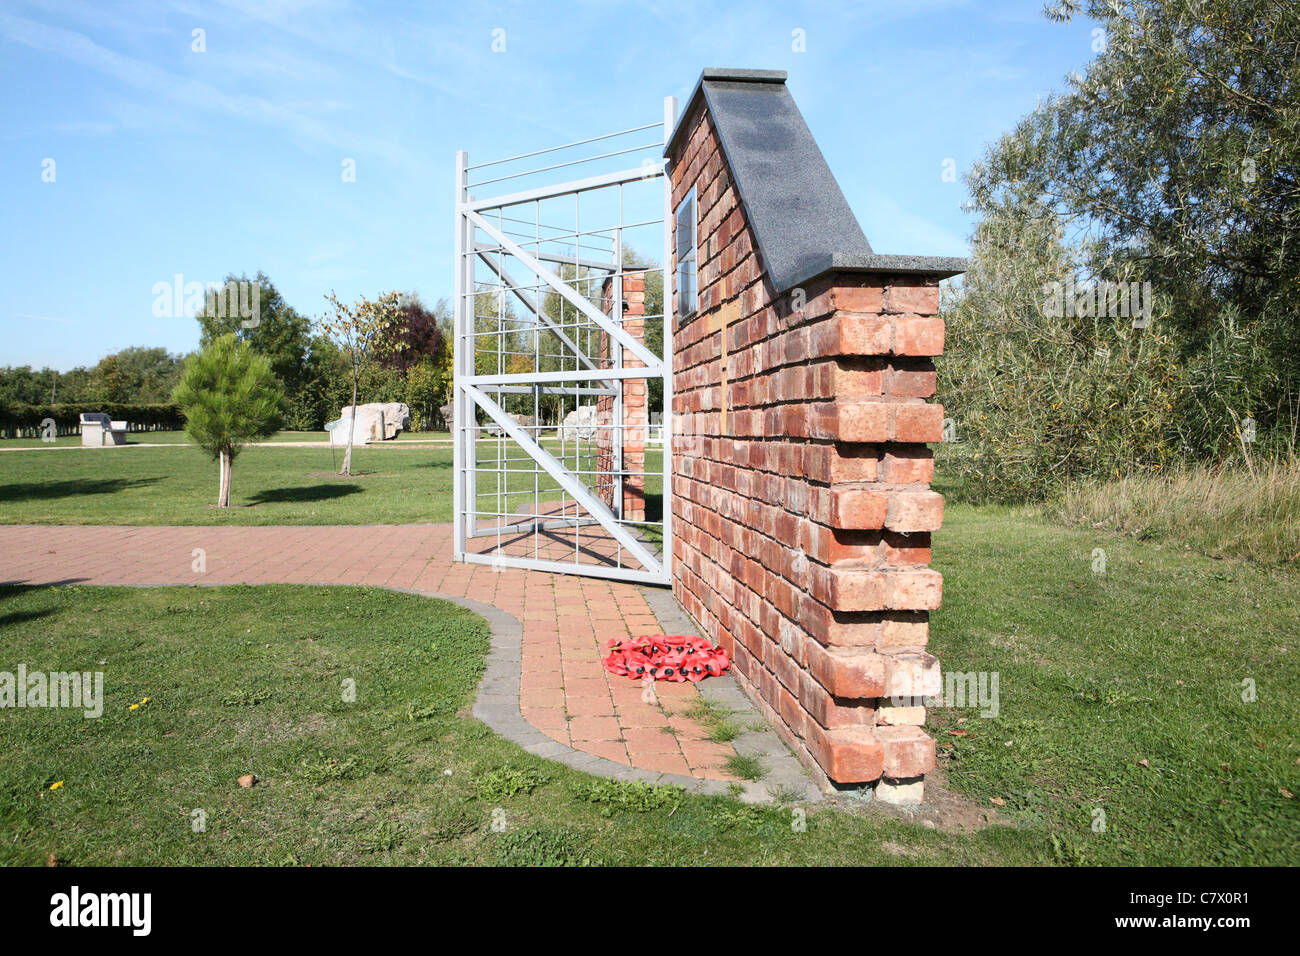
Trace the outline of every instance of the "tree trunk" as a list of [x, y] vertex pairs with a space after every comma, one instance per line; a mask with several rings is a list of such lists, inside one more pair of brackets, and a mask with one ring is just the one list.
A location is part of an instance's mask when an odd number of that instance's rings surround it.
[[357, 409], [358, 376], [354, 373], [351, 406], [351, 413], [348, 423], [348, 437], [345, 454], [339, 476], [347, 476], [351, 474], [350, 470], [355, 428], [355, 416]]
[[224, 449], [220, 452], [219, 459], [220, 479], [218, 508], [230, 508], [231, 460], [229, 451]]

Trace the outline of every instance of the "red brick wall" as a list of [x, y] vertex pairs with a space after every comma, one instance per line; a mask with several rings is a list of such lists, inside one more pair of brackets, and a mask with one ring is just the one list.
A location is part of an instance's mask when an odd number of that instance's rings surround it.
[[[622, 520], [645, 521], [645, 447], [648, 426], [647, 385], [645, 379], [630, 379], [623, 382], [623, 430], [614, 427], [614, 400], [610, 395], [598, 398], [595, 441], [597, 452], [597, 494], [617, 512], [614, 497], [614, 442], [622, 441], [624, 479]], [[644, 342], [645, 308], [644, 274], [624, 274], [622, 281], [623, 305], [623, 330], [636, 340]], [[603, 283], [602, 310], [609, 316], [615, 307], [614, 283], [612, 278]], [[612, 367], [610, 344], [607, 335], [602, 332], [600, 338], [600, 355], [603, 361], [602, 367]], [[622, 358], [624, 368], [645, 367], [645, 363], [625, 348]]]
[[671, 155], [674, 211], [691, 188], [696, 187], [699, 219], [699, 313], [673, 328], [674, 594], [705, 631], [733, 654], [735, 676], [806, 762], [837, 784], [857, 784], [886, 778], [877, 795], [902, 802], [920, 799], [920, 779], [934, 764], [934, 742], [923, 732], [924, 708], [894, 705], [890, 698], [938, 694], [939, 663], [926, 652], [929, 612], [940, 604], [941, 576], [930, 568], [930, 533], [940, 526], [943, 498], [929, 489], [934, 460], [926, 443], [941, 440], [943, 409], [926, 401], [936, 389], [933, 357], [943, 350], [937, 280], [914, 276], [836, 273], [777, 297], [761, 266], [757, 248], [706, 112], [697, 103]]

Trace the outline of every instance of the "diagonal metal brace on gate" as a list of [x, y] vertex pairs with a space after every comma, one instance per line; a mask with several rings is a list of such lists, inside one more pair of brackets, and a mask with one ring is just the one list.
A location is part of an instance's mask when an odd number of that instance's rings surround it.
[[535, 459], [563, 490], [582, 506], [629, 552], [639, 561], [646, 570], [666, 580], [667, 574], [662, 564], [641, 542], [619, 523], [611, 509], [596, 496], [494, 401], [476, 386], [462, 381], [462, 387], [466, 395], [531, 456]]
[[527, 268], [541, 278], [560, 295], [610, 336], [610, 342], [616, 342], [643, 362], [650, 374], [663, 372], [663, 359], [647, 349], [644, 344], [623, 330], [622, 326], [594, 306], [583, 296], [575, 291], [558, 276], [495, 227], [474, 209], [464, 208], [464, 215]]
[[490, 253], [480, 250], [476, 252], [479, 259], [490, 268], [524, 306], [554, 333], [560, 341], [574, 353], [578, 360], [593, 370], [598, 367], [558, 325], [538, 305], [501, 267], [490, 258]]

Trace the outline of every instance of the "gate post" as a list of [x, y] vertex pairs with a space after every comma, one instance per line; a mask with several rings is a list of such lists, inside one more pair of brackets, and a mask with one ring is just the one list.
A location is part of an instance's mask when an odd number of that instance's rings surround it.
[[[645, 379], [627, 379], [614, 385], [621, 390], [621, 401], [606, 395], [598, 399], [596, 436], [598, 471], [598, 490], [602, 498], [623, 521], [645, 521], [645, 451], [648, 425], [647, 386]], [[617, 310], [622, 307], [622, 328], [637, 341], [645, 342], [645, 280], [643, 272], [628, 272], [606, 278], [602, 290], [602, 310], [618, 321]], [[646, 364], [628, 350], [621, 350], [622, 368], [644, 368]], [[608, 336], [602, 333], [600, 341], [600, 358], [609, 360], [611, 352]]]

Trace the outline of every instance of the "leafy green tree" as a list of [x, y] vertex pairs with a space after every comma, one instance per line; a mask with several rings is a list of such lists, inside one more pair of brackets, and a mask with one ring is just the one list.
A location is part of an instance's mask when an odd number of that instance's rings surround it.
[[[1262, 428], [1273, 425], [1295, 400], [1300, 357], [1293, 344], [1300, 335], [1300, 5], [1284, 0], [1067, 0], [1047, 6], [1047, 17], [1063, 22], [1082, 14], [1096, 21], [1093, 61], [992, 147], [968, 175], [975, 209], [985, 217], [1039, 216], [1058, 225], [1063, 241], [1076, 252], [1080, 280], [1147, 280], [1169, 307], [1164, 323], [1185, 363], [1197, 364], [1208, 354], [1255, 354], [1261, 363], [1244, 398]], [[1221, 402], [1200, 392], [1180, 412], [1189, 417], [1218, 403], [1218, 422], [1186, 427], [1185, 444], [1204, 455], [1220, 451], [1208, 433], [1227, 434]], [[1204, 369], [1221, 382], [1234, 378]]]
[[256, 300], [256, 315], [244, 318], [236, 304], [239, 300], [234, 295], [208, 297], [203, 310], [196, 317], [201, 329], [200, 345], [206, 345], [217, 337], [232, 334], [268, 359], [273, 372], [284, 385], [288, 395], [294, 396], [310, 378], [308, 359], [311, 347], [312, 322], [287, 303], [266, 274], [259, 271], [255, 277], [227, 275], [225, 283], [249, 283], [256, 287], [243, 299], [250, 305]]
[[347, 400], [350, 387], [350, 372], [346, 355], [325, 335], [313, 335], [300, 379], [293, 391], [287, 391], [286, 427], [296, 430], [311, 431], [321, 429], [326, 422], [334, 417]]
[[439, 363], [436, 356], [428, 356], [406, 370], [405, 387], [406, 402], [411, 409], [413, 416], [419, 416], [415, 427], [425, 429], [441, 423], [440, 407], [450, 400], [452, 382], [450, 366]]
[[51, 403], [57, 386], [56, 381], [57, 373], [47, 367], [35, 372], [30, 366], [19, 366], [0, 368], [0, 401], [34, 404]]
[[183, 359], [159, 347], [130, 347], [104, 357], [90, 372], [89, 391], [98, 400], [108, 402], [148, 404], [166, 402], [179, 379]]
[[[1300, 5], [1265, 0], [1069, 0], [1049, 6], [1047, 16], [1058, 21], [1085, 14], [1099, 24], [1093, 33], [1096, 58], [988, 150], [967, 176], [977, 220], [969, 271], [944, 306], [949, 341], [939, 368], [941, 396], [965, 451], [951, 461], [965, 475], [965, 489], [978, 497], [1019, 498], [1047, 495], [1068, 480], [1163, 469], [1178, 457], [1229, 459], [1240, 452], [1243, 421], [1280, 444], [1294, 420], [1300, 368], [1300, 194]], [[1141, 322], [1112, 309], [1052, 310], [1048, 301], [1062, 287], [1080, 292], [1145, 282], [1151, 314]]]
[[186, 415], [186, 431], [196, 444], [219, 461], [219, 484], [218, 507], [230, 507], [232, 464], [242, 445], [251, 439], [271, 435], [279, 425], [283, 392], [266, 358], [255, 353], [250, 346], [238, 342], [234, 333], [215, 338], [188, 359], [172, 398]]

